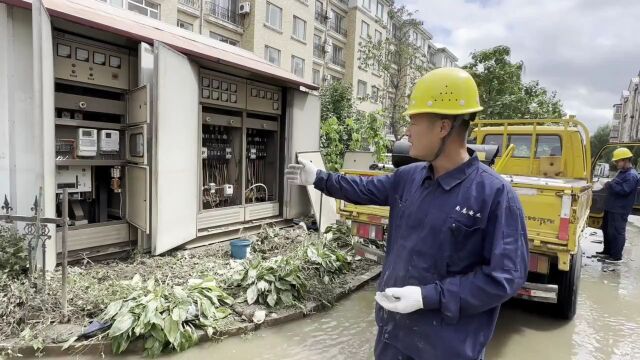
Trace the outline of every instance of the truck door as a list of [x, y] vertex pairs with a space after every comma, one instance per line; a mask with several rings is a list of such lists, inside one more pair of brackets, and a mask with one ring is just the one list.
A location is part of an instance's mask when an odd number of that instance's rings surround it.
[[[640, 143], [617, 143], [604, 146], [599, 152], [592, 163], [593, 191], [592, 203], [589, 216], [589, 227], [601, 228], [602, 224], [602, 218], [604, 214], [604, 208], [606, 197], [606, 190], [603, 188], [605, 183], [616, 177], [617, 170], [611, 159], [614, 150], [620, 147], [627, 147], [634, 155], [632, 162], [636, 169], [640, 169], [639, 156], [640, 158]], [[640, 215], [640, 189], [635, 193], [636, 201], [632, 214], [636, 215]]]

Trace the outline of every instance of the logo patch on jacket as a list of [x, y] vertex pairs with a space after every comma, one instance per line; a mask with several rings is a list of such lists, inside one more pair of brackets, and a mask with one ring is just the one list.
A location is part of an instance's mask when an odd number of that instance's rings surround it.
[[481, 213], [465, 207], [457, 206], [455, 210], [460, 213], [464, 214], [471, 217], [481, 218]]

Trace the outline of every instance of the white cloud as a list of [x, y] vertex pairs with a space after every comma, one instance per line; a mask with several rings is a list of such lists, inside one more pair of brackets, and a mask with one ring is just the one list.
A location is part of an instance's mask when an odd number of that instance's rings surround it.
[[460, 65], [468, 61], [470, 52], [499, 45], [511, 46], [513, 60], [523, 60], [526, 68], [525, 79], [537, 79], [548, 89], [557, 91], [567, 110], [574, 113], [592, 129], [611, 120], [613, 104], [619, 101], [621, 91], [627, 87], [630, 78], [637, 75], [640, 68], [640, 25], [636, 17], [640, 12], [640, 1], [632, 0], [603, 1], [596, 0], [399, 0], [400, 3], [418, 11], [417, 17], [424, 21], [425, 27], [434, 33], [434, 40], [445, 45], [460, 58]]

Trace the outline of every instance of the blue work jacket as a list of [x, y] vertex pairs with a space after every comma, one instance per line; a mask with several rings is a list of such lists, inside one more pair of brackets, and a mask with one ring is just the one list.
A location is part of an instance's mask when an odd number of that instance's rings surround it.
[[378, 292], [390, 287], [421, 286], [424, 309], [407, 314], [399, 314], [376, 306], [376, 321], [384, 339], [415, 359], [442, 360], [477, 360], [492, 336], [501, 304], [514, 295], [526, 280], [528, 269], [528, 241], [522, 207], [515, 193], [507, 182], [473, 155], [468, 161], [434, 180], [431, 167], [423, 162], [405, 166], [388, 175], [367, 178], [341, 175], [319, 171], [314, 186], [325, 194], [354, 204], [390, 206], [390, 217], [387, 241], [387, 253], [381, 276], [378, 282]]
[[639, 186], [639, 180], [637, 171], [632, 168], [619, 171], [615, 178], [608, 183], [607, 188], [607, 196], [605, 202], [605, 210], [616, 213], [627, 215], [631, 213], [636, 197], [636, 192]]

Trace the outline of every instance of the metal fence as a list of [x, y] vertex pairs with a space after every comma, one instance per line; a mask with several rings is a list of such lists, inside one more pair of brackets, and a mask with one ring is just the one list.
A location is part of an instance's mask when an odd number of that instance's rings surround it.
[[199, 10], [200, 8], [200, 1], [198, 0], [178, 0], [179, 4], [186, 6], [195, 10]]
[[205, 2], [205, 12], [206, 14], [223, 21], [234, 25], [242, 27], [243, 25], [242, 17], [241, 17], [236, 9], [232, 9], [225, 7], [220, 6], [215, 3], [211, 2]]
[[[62, 246], [62, 281], [61, 296], [63, 313], [65, 318], [67, 317], [67, 257], [68, 253], [67, 248], [68, 226], [68, 189], [63, 189], [62, 214], [62, 218], [50, 218], [42, 216], [43, 212], [42, 206], [43, 192], [41, 187], [31, 208], [33, 215], [29, 216], [10, 214], [13, 212], [13, 208], [6, 194], [3, 202], [0, 208], [4, 213], [0, 213], [0, 221], [7, 225], [17, 227], [17, 223], [25, 223], [21, 232], [27, 242], [29, 274], [29, 278], [33, 280], [37, 275], [37, 255], [38, 249], [41, 249], [41, 263], [43, 291], [46, 289], [46, 262], [48, 243], [52, 238], [49, 225], [61, 225], [62, 229], [61, 248]], [[57, 251], [55, 243], [53, 245], [53, 252]]]
[[335, 19], [329, 22], [329, 29], [341, 35], [346, 37], [347, 35], [347, 29], [342, 26], [342, 22], [336, 21]]

